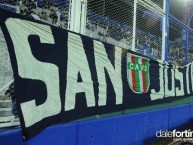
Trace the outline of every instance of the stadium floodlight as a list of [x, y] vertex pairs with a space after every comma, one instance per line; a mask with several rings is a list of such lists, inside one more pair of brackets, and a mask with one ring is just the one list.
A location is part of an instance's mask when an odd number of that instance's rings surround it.
[[191, 0], [183, 0], [183, 2], [184, 2], [187, 7], [188, 5]]
[[183, 5], [181, 6], [188, 7], [188, 3], [189, 4], [191, 0], [185, 0], [181, 1], [183, 0], [178, 0], [177, 2], [182, 4]]

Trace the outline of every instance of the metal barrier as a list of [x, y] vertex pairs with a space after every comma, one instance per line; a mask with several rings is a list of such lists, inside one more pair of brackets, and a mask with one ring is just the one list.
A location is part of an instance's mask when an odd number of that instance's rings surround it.
[[86, 35], [115, 45], [118, 45], [127, 49], [131, 49], [139, 53], [158, 59], [162, 59], [162, 50], [165, 46], [165, 41], [162, 42], [163, 38], [165, 35], [163, 28], [164, 11], [162, 7], [163, 7], [163, 1], [157, 5], [151, 1], [143, 0], [138, 0], [118, 1], [108, 0], [102, 1], [104, 0], [97, 1], [89, 0], [87, 3], [87, 9], [86, 14], [87, 12], [86, 27]]
[[139, 1], [137, 4], [136, 19], [136, 34], [135, 39], [136, 37], [134, 48], [135, 46], [135, 51], [154, 58], [158, 59], [162, 59], [162, 44], [163, 46], [162, 39], [162, 34], [163, 36], [162, 27], [162, 19], [163, 19], [162, 15], [162, 10], [157, 10], [153, 9], [150, 5], [147, 4], [142, 1]]
[[131, 49], [133, 24], [132, 22], [133, 16], [132, 12], [133, 6], [132, 0], [124, 1], [116, 1], [108, 0], [102, 1], [104, 0], [96, 1], [91, 1], [93, 0], [87, 2], [87, 13], [86, 18], [87, 16], [86, 23], [86, 35], [112, 44], [127, 48], [127, 49]]
[[183, 23], [181, 21], [170, 15], [169, 16], [169, 34], [168, 38], [169, 46], [168, 44], [169, 50], [168, 57], [170, 62], [176, 62], [177, 65], [184, 65], [192, 61], [192, 50], [191, 52], [193, 37], [192, 39], [193, 30], [189, 27]]
[[[191, 45], [191, 39], [192, 29], [189, 27], [192, 16], [190, 7], [186, 1], [173, 2], [172, 0], [122, 0], [118, 1], [112, 0], [52, 0], [50, 3], [50, 7], [56, 7], [61, 13], [58, 19], [61, 19], [60, 24], [56, 25], [79, 33], [84, 34], [90, 37], [129, 49], [156, 59], [159, 59], [171, 62], [174, 62], [179, 65], [186, 64], [191, 61]], [[37, 6], [41, 8], [47, 8], [47, 4], [42, 1], [38, 0]], [[11, 7], [7, 7], [4, 9], [11, 10]], [[1, 4], [0, 7], [5, 7], [5, 5]], [[185, 29], [182, 25], [186, 25]], [[7, 1], [1, 1], [4, 3]]]

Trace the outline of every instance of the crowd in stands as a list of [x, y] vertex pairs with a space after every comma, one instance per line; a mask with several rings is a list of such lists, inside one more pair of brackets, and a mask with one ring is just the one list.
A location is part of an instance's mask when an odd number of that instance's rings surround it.
[[[173, 62], [181, 66], [186, 64], [186, 42], [171, 42], [173, 41], [169, 42], [169, 61], [172, 62]], [[193, 61], [193, 44], [192, 46], [190, 41], [189, 43], [188, 50], [188, 61], [191, 62]]]
[[69, 5], [69, 1], [67, 0], [0, 0], [1, 5], [2, 4], [5, 4], [16, 8], [16, 12], [21, 14], [25, 16], [30, 16], [35, 18], [52, 24], [58, 26], [62, 28], [67, 28], [68, 24], [68, 19]]
[[[96, 38], [102, 41], [108, 42], [125, 48], [130, 49], [132, 48], [133, 30], [132, 26], [129, 25], [125, 23], [120, 23], [108, 17], [105, 17], [98, 15], [90, 10], [89, 9], [87, 19], [87, 23], [86, 27], [88, 31], [89, 30], [87, 35], [91, 37]], [[137, 30], [136, 35], [136, 50], [137, 52], [154, 58], [161, 59], [161, 45], [162, 47], [161, 41], [161, 37], [156, 37], [143, 31], [139, 30]]]
[[136, 34], [137, 34], [136, 41], [136, 48], [139, 52], [140, 53], [141, 53], [150, 57], [154, 58], [161, 59], [161, 54], [162, 44], [161, 37], [155, 36], [145, 32], [141, 31], [138, 30]]
[[[68, 29], [69, 2], [69, 0], [0, 0], [0, 4], [4, 4], [12, 6], [16, 8], [17, 13], [27, 16], [31, 16], [42, 21], [47, 22], [56, 26], [63, 28]], [[87, 14], [86, 32], [85, 33], [89, 36], [100, 40], [106, 42], [123, 47], [130, 49], [132, 48], [132, 34], [133, 29], [130, 25], [125, 23], [121, 23], [111, 18], [106, 16], [106, 17], [99, 15], [92, 11], [93, 10], [88, 9]], [[162, 49], [162, 43], [161, 36], [155, 36], [140, 30], [136, 30], [136, 38], [135, 42], [136, 46], [136, 52], [140, 53], [156, 59], [161, 59]], [[180, 62], [180, 64], [184, 64], [185, 58], [185, 50], [184, 45], [179, 44], [181, 43], [170, 42], [169, 47], [169, 61], [174, 62]], [[189, 52], [189, 60], [193, 60], [193, 53]]]
[[185, 44], [181, 42], [170, 42], [169, 45], [169, 60], [172, 62], [176, 62], [176, 64], [181, 65], [183, 65], [185, 62]]

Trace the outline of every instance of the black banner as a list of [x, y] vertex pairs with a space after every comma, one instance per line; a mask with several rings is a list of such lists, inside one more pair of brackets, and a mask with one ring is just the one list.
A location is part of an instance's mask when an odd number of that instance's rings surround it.
[[177, 67], [162, 61], [157, 61], [135, 53], [131, 51], [78, 34], [62, 29], [50, 25], [1, 10], [0, 25], [7, 43], [14, 73], [16, 96], [17, 106], [19, 110], [19, 115], [21, 123], [23, 136], [27, 139], [35, 135], [48, 126], [62, 121], [66, 122], [90, 116], [124, 110], [125, 109], [169, 102], [186, 97], [191, 96], [193, 92], [192, 78], [192, 69], [193, 65], [189, 64], [183, 67]]

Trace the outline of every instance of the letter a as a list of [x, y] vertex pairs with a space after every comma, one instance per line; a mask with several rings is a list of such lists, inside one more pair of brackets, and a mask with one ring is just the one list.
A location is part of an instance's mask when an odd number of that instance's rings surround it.
[[[82, 42], [79, 35], [74, 34], [69, 32], [68, 35], [68, 51], [67, 78], [66, 98], [65, 103], [65, 111], [74, 109], [75, 107], [75, 97], [76, 93], [83, 92], [85, 92], [86, 100], [88, 108], [89, 107], [95, 106], [95, 100], [94, 93], [93, 82], [91, 78], [91, 73], [89, 67], [88, 61], [86, 56], [85, 51], [83, 47]], [[79, 72], [82, 78], [82, 82], [77, 82], [77, 78]]]

